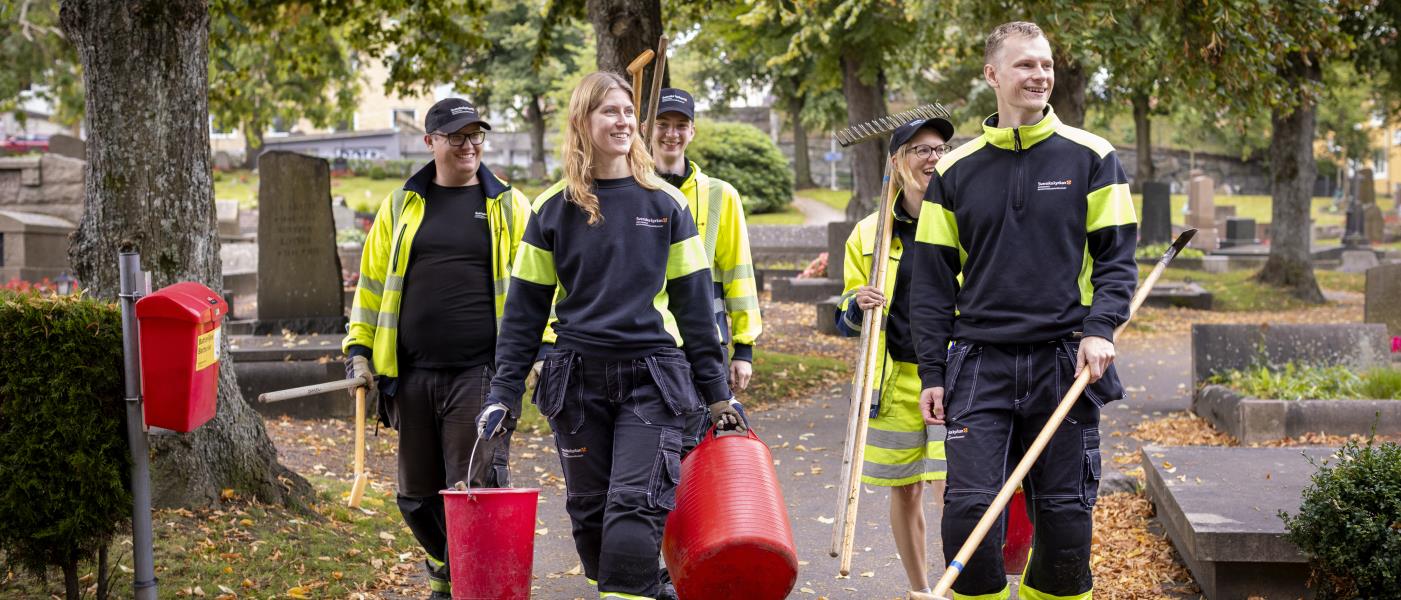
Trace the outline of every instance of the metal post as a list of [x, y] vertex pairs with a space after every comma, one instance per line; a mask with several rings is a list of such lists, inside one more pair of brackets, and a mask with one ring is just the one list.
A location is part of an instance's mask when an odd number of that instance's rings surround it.
[[[837, 161], [829, 160], [830, 190], [834, 191], [838, 190], [837, 177]], [[836, 140], [834, 138], [830, 140], [830, 154], [836, 154]]]
[[141, 272], [138, 252], [121, 252], [119, 260], [119, 277], [123, 338], [123, 349], [125, 373], [125, 396], [127, 412], [127, 434], [132, 456], [133, 542], [134, 574], [133, 593], [136, 600], [157, 600], [157, 583], [154, 572], [150, 479], [147, 442], [145, 434], [141, 392], [141, 378], [139, 356], [139, 336], [135, 313], [135, 302], [148, 292]]

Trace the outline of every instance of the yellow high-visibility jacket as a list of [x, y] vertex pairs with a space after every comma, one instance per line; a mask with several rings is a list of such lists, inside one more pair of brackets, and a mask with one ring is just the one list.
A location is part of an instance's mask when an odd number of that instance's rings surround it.
[[[836, 318], [839, 331], [848, 336], [860, 336], [863, 325], [859, 317], [853, 321], [850, 307], [854, 306], [857, 289], [869, 285], [877, 242], [879, 209], [858, 222], [849, 235], [845, 244], [844, 259], [844, 290], [836, 310]], [[905, 250], [899, 236], [893, 236], [882, 292], [886, 298], [893, 298], [900, 261]], [[880, 374], [879, 387], [885, 389], [885, 383], [895, 370], [885, 344], [885, 331], [876, 331]], [[882, 309], [888, 316], [890, 306], [888, 302]]]
[[[680, 187], [704, 243], [714, 283], [716, 317], [722, 336], [722, 343], [734, 342], [733, 360], [753, 361], [753, 347], [762, 331], [758, 294], [741, 196], [731, 184], [706, 175], [693, 160], [689, 165], [691, 174]], [[553, 344], [556, 338], [552, 328], [547, 327], [544, 336], [545, 344]]]
[[[424, 218], [426, 190], [436, 174], [435, 164], [430, 162], [407, 181], [403, 188], [392, 193], [382, 202], [365, 242], [361, 262], [361, 269], [343, 349], [347, 355], [369, 353], [377, 375], [393, 378], [400, 374], [397, 359], [397, 329], [405, 275], [414, 238]], [[499, 179], [484, 165], [478, 168], [478, 178], [485, 196], [488, 227], [491, 234], [491, 259], [496, 325], [499, 330], [511, 271], [530, 211], [530, 203], [524, 195]]]

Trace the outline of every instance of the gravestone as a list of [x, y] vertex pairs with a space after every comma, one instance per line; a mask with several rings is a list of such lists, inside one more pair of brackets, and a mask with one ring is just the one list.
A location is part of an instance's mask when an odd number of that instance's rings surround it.
[[1364, 322], [1385, 324], [1388, 334], [1392, 336], [1401, 336], [1401, 264], [1389, 264], [1371, 268], [1366, 272]]
[[216, 200], [216, 209], [218, 234], [222, 237], [226, 238], [239, 236], [241, 232], [239, 221], [240, 209], [237, 200]]
[[1218, 249], [1218, 241], [1214, 195], [1215, 182], [1210, 176], [1199, 175], [1192, 178], [1188, 187], [1188, 203], [1187, 226], [1198, 229], [1196, 237], [1196, 246], [1208, 252]]
[[84, 141], [78, 138], [64, 134], [56, 134], [49, 137], [49, 153], [85, 161], [86, 159], [86, 145]]
[[1363, 239], [1372, 244], [1381, 244], [1385, 242], [1384, 231], [1384, 216], [1376, 201], [1376, 194], [1374, 177], [1371, 169], [1363, 169], [1359, 171], [1357, 182], [1358, 201], [1361, 206], [1361, 227], [1360, 232]]
[[343, 197], [337, 197], [333, 199], [332, 208], [334, 227], [337, 232], [343, 229], [355, 228], [355, 211], [349, 207]]
[[1349, 273], [1364, 273], [1380, 264], [1375, 251], [1369, 250], [1344, 250], [1341, 254], [1342, 263], [1337, 271]]
[[836, 221], [827, 223], [828, 249], [827, 277], [840, 282], [844, 282], [845, 244], [851, 232], [855, 228], [856, 222], [846, 221]]
[[1171, 220], [1170, 191], [1169, 183], [1150, 181], [1142, 184], [1142, 225], [1140, 229], [1141, 243], [1148, 244], [1163, 243], [1172, 241]]
[[1220, 243], [1222, 248], [1256, 244], [1256, 224], [1255, 219], [1235, 217], [1227, 217], [1225, 221], [1226, 236]]
[[1374, 323], [1321, 324], [1219, 324], [1195, 323], [1191, 329], [1193, 387], [1215, 374], [1264, 366], [1277, 368], [1291, 362], [1303, 365], [1344, 365], [1351, 369], [1362, 370], [1386, 365], [1390, 362], [1389, 342], [1386, 327]]
[[284, 151], [269, 151], [259, 157], [260, 182], [259, 187], [257, 310], [258, 319], [254, 326], [254, 334], [279, 333], [283, 328], [298, 333], [343, 333], [345, 321], [340, 261], [336, 249], [334, 224], [330, 204], [330, 166], [326, 160]]
[[15, 211], [0, 210], [0, 284], [16, 279], [36, 284], [46, 278], [54, 282], [59, 275], [69, 270], [69, 234], [76, 229], [73, 223], [55, 216]]

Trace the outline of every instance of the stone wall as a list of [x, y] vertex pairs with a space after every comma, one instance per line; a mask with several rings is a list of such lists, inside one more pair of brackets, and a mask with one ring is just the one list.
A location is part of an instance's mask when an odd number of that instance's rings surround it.
[[0, 158], [0, 210], [6, 210], [55, 216], [75, 224], [81, 220], [84, 203], [84, 161], [53, 154], [45, 154], [38, 156]]

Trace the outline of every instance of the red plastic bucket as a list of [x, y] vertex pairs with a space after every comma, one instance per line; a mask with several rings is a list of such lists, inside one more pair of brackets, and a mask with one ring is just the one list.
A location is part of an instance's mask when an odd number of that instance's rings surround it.
[[1023, 489], [1018, 488], [1007, 505], [1007, 532], [1003, 550], [1005, 572], [1010, 575], [1018, 575], [1022, 573], [1029, 559], [1033, 535], [1033, 528], [1027, 514], [1025, 495]]
[[446, 516], [450, 573], [452, 584], [452, 597], [456, 600], [525, 600], [530, 598], [534, 535], [539, 488], [487, 488], [463, 491], [442, 490]]

